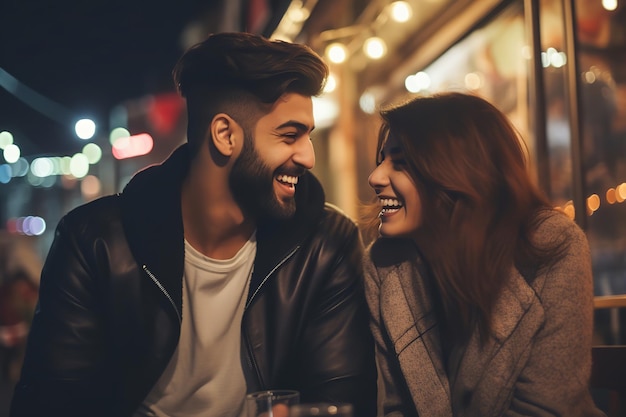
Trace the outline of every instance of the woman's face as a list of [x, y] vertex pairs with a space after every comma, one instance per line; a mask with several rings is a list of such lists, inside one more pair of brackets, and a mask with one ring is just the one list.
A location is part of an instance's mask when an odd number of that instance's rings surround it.
[[393, 135], [389, 135], [381, 152], [379, 165], [373, 170], [368, 179], [370, 186], [375, 190], [381, 206], [379, 233], [385, 237], [407, 237], [414, 238], [422, 223], [422, 208], [421, 199], [415, 182], [409, 174], [404, 156], [399, 144]]

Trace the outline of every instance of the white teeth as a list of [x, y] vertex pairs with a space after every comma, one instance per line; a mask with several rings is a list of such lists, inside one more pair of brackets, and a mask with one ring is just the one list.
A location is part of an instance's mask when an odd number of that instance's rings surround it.
[[402, 207], [402, 205], [398, 199], [385, 198], [381, 198], [380, 201], [381, 205], [386, 208], [397, 208]]
[[298, 178], [297, 176], [279, 175], [277, 176], [277, 180], [281, 182], [290, 184], [294, 185], [298, 183]]
[[387, 213], [396, 212], [400, 210], [399, 208], [391, 208], [383, 207], [380, 213], [381, 215], [385, 213]]

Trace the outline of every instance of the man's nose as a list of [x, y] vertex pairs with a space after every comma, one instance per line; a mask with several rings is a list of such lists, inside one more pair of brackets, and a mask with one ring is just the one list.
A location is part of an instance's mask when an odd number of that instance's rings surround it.
[[309, 170], [313, 168], [315, 164], [315, 154], [314, 150], [313, 145], [310, 139], [306, 138], [303, 138], [295, 144], [296, 148], [293, 158], [293, 162]]

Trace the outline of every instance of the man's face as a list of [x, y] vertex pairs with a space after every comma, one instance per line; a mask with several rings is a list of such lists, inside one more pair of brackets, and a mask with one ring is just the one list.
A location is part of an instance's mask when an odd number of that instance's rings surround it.
[[270, 112], [259, 119], [254, 130], [252, 137], [246, 132], [243, 148], [230, 173], [230, 184], [234, 197], [244, 212], [254, 216], [269, 216], [277, 218], [291, 218], [296, 211], [295, 196], [298, 178], [314, 166], [315, 158], [313, 147], [309, 136], [313, 128], [313, 113], [312, 98], [289, 92], [281, 97], [273, 106]]

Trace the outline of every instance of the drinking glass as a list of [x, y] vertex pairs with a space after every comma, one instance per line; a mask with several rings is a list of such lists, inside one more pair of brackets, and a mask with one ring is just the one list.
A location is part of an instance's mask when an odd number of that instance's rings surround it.
[[346, 403], [322, 403], [297, 404], [291, 407], [289, 417], [353, 417], [353, 408], [352, 404]]
[[246, 396], [247, 417], [289, 417], [289, 413], [290, 407], [298, 404], [300, 399], [300, 395], [298, 391], [292, 390], [269, 390], [251, 393]]

